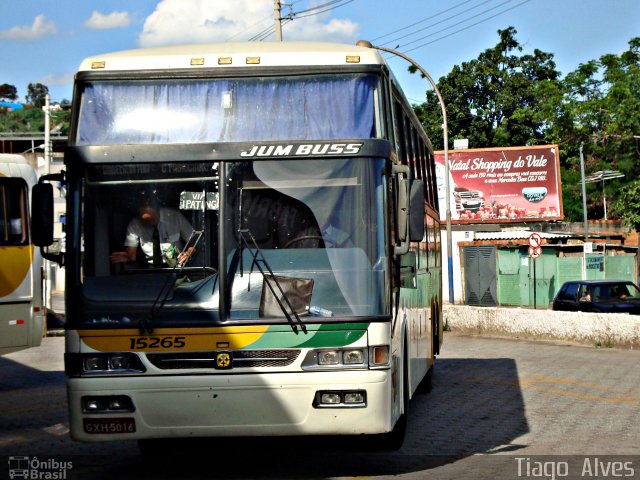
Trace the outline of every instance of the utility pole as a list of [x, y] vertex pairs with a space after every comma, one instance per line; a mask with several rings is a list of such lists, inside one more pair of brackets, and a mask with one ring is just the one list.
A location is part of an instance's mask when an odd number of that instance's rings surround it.
[[276, 41], [282, 41], [282, 36], [281, 13], [281, 0], [274, 0], [274, 15], [275, 37]]

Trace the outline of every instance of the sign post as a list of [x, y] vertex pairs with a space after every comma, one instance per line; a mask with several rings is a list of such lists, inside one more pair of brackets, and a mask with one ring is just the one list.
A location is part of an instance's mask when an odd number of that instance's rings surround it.
[[536, 260], [541, 254], [541, 250], [542, 238], [540, 234], [534, 231], [528, 238], [529, 248], [529, 255], [533, 260], [533, 291], [534, 309], [537, 309], [537, 300], [536, 295], [537, 291], [536, 266]]

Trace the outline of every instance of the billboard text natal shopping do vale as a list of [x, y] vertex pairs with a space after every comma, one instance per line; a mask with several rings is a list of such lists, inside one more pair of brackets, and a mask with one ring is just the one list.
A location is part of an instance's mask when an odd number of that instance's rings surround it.
[[[450, 177], [450, 205], [452, 221], [456, 223], [487, 223], [541, 220], [559, 220], [563, 218], [558, 145], [543, 145], [541, 146], [456, 150], [449, 151]], [[441, 219], [445, 220], [446, 211], [445, 198], [445, 178], [444, 151], [435, 151], [436, 171]]]

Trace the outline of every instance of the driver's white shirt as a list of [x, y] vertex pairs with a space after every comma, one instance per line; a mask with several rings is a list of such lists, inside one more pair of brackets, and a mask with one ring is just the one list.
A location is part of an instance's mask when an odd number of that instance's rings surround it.
[[[160, 218], [158, 226], [162, 253], [164, 258], [172, 246], [179, 251], [183, 248], [185, 243], [189, 238], [193, 232], [193, 228], [183, 214], [177, 210], [169, 208], [161, 207], [159, 211]], [[154, 227], [147, 224], [137, 217], [129, 223], [124, 243], [126, 247], [137, 247], [138, 242], [147, 259], [151, 264], [153, 257], [153, 235]]]

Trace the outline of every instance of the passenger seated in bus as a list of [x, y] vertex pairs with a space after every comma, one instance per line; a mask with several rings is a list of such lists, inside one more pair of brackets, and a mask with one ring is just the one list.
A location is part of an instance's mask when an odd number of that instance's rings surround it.
[[144, 263], [157, 268], [166, 266], [171, 267], [181, 263], [190, 256], [191, 250], [178, 255], [193, 233], [193, 228], [181, 212], [172, 208], [163, 207], [154, 199], [146, 199], [139, 208], [139, 215], [131, 220], [128, 224], [124, 243], [126, 250], [112, 253], [110, 259], [112, 263], [134, 263], [137, 259], [137, 250], [139, 245], [144, 255]]

